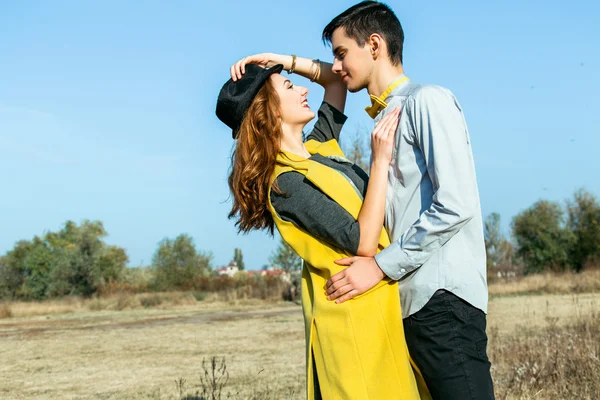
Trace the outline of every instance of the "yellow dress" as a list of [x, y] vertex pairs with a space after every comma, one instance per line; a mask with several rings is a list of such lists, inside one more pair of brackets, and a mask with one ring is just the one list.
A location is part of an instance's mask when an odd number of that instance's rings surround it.
[[[307, 399], [315, 399], [313, 369], [313, 360], [316, 367], [322, 398], [326, 400], [372, 400], [429, 399], [430, 395], [418, 370], [410, 358], [404, 336], [397, 282], [386, 279], [367, 292], [341, 304], [328, 300], [324, 294], [326, 280], [346, 267], [336, 265], [334, 261], [351, 255], [311, 236], [292, 223], [282, 220], [275, 211], [269, 197], [269, 206], [277, 228], [283, 238], [304, 261], [302, 276], [302, 302], [305, 324], [307, 385]], [[299, 172], [357, 219], [362, 203], [361, 197], [345, 175], [320, 163], [285, 152], [280, 152], [271, 182], [283, 173], [291, 171]], [[311, 140], [304, 143], [311, 154], [319, 153], [324, 156], [345, 157], [336, 140], [323, 143]], [[386, 231], [382, 229], [379, 244], [379, 251], [390, 243]]]

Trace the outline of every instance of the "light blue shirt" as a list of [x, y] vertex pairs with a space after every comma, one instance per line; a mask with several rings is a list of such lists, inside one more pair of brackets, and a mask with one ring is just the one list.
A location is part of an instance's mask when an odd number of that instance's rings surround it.
[[486, 276], [486, 259], [480, 203], [470, 140], [462, 109], [453, 94], [447, 89], [437, 86], [406, 82], [395, 88], [386, 100], [387, 106], [375, 119], [375, 124], [386, 114], [398, 106], [402, 108], [393, 157], [388, 176], [385, 222], [392, 244], [374, 258], [387, 276], [399, 282], [404, 319], [420, 310], [438, 289], [446, 289], [487, 314], [488, 294]]

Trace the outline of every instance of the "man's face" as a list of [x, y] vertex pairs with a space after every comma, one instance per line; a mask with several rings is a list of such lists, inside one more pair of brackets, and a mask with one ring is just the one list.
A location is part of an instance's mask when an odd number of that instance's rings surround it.
[[334, 61], [332, 71], [340, 75], [350, 92], [357, 92], [367, 87], [369, 83], [372, 70], [374, 63], [369, 46], [364, 44], [361, 48], [355, 40], [347, 36], [344, 28], [337, 28], [332, 35], [332, 46], [334, 57]]

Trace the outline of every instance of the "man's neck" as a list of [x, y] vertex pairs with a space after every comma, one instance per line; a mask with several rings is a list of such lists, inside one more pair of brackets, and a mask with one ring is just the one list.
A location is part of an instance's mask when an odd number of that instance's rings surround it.
[[402, 65], [395, 66], [390, 63], [386, 63], [381, 65], [373, 71], [370, 84], [367, 87], [369, 95], [380, 96], [400, 75], [404, 74], [404, 71]]

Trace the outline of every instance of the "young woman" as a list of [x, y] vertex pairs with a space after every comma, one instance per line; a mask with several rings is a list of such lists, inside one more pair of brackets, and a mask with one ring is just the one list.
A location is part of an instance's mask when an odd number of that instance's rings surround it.
[[[419, 390], [426, 396], [426, 390], [418, 373], [414, 374], [404, 337], [397, 283], [385, 279], [369, 291], [347, 302], [331, 302], [325, 295], [325, 282], [343, 268], [334, 261], [352, 255], [374, 255], [390, 243], [383, 226], [387, 177], [400, 110], [393, 111], [377, 125], [371, 136], [372, 156], [370, 177], [356, 165], [346, 159], [338, 144], [339, 135], [346, 118], [343, 114], [347, 90], [342, 80], [331, 71], [331, 64], [299, 57], [266, 53], [245, 57], [230, 68], [231, 79], [222, 87], [217, 104], [217, 116], [232, 129], [233, 138], [237, 139], [228, 183], [233, 196], [233, 207], [229, 216], [235, 219], [239, 230], [266, 229], [272, 233], [276, 226], [283, 238], [303, 260], [302, 299], [306, 331], [307, 399], [374, 399], [420, 399]], [[316, 116], [307, 103], [307, 89], [294, 84], [279, 73], [284, 69], [318, 82], [326, 90], [313, 130], [303, 142], [303, 129]]]

